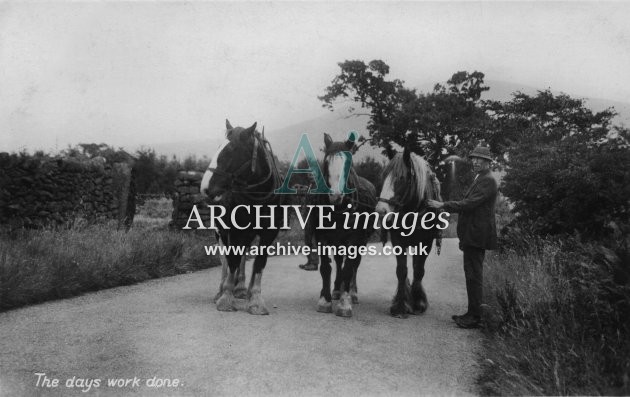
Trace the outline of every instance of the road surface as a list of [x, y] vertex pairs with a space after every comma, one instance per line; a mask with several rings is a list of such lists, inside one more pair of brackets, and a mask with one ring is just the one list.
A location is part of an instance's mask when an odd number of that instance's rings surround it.
[[[396, 285], [394, 258], [365, 257], [358, 272], [360, 304], [355, 306], [352, 319], [315, 312], [322, 281], [318, 273], [297, 269], [302, 257], [270, 257], [263, 279], [263, 295], [271, 312], [269, 316], [253, 316], [241, 311], [233, 313], [218, 312], [212, 302], [221, 275], [218, 268], [88, 294], [75, 298], [41, 304], [0, 314], [0, 394], [9, 396], [30, 395], [258, 395], [457, 395], [473, 393], [481, 335], [479, 331], [458, 329], [451, 320], [451, 314], [464, 312], [466, 299], [460, 252], [456, 240], [447, 239], [440, 256], [430, 255], [424, 284], [428, 294], [429, 308], [425, 314], [403, 320], [390, 317], [387, 310]], [[107, 385], [108, 379], [122, 379], [118, 385]]]

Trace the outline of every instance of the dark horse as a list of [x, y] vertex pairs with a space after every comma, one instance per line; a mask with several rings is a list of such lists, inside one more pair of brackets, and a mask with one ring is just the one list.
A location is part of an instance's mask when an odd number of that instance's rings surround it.
[[[325, 155], [323, 163], [323, 176], [333, 193], [314, 195], [318, 205], [334, 205], [334, 209], [331, 213], [331, 223], [335, 222], [335, 229], [327, 229], [319, 228], [315, 230], [315, 237], [318, 243], [324, 246], [343, 247], [354, 250], [356, 254], [334, 255], [337, 271], [334, 286], [335, 292], [331, 295], [330, 285], [332, 268], [330, 258], [325, 252], [320, 255], [321, 261], [320, 270], [323, 286], [321, 291], [317, 310], [321, 312], [332, 312], [332, 297], [338, 298], [339, 302], [335, 310], [336, 315], [344, 317], [352, 317], [352, 303], [359, 303], [356, 294], [356, 273], [362, 257], [356, 251], [360, 246], [365, 246], [369, 237], [373, 230], [369, 228], [344, 228], [345, 214], [363, 212], [373, 213], [376, 205], [376, 192], [374, 186], [366, 179], [358, 176], [351, 167], [346, 166], [347, 155], [356, 150], [354, 140], [349, 140], [345, 142], [333, 142], [329, 135], [325, 133]], [[346, 194], [340, 190], [340, 181], [346, 181], [347, 188], [354, 192]], [[323, 207], [318, 207], [321, 212]]]
[[[223, 218], [229, 229], [219, 228], [220, 243], [235, 247], [249, 247], [256, 236], [259, 236], [259, 246], [269, 246], [277, 236], [282, 220], [282, 211], [272, 211], [271, 205], [282, 205], [285, 196], [273, 194], [280, 185], [280, 179], [270, 145], [256, 129], [256, 122], [250, 128], [234, 127], [226, 120], [226, 142], [219, 148], [202, 180], [201, 191], [206, 194], [210, 203], [224, 206], [228, 215]], [[232, 252], [226, 256], [228, 269], [221, 286], [216, 305], [219, 311], [236, 311], [234, 303], [234, 289], [237, 278], [244, 280], [244, 263], [242, 256]], [[256, 256], [247, 294], [247, 311], [252, 314], [270, 314], [261, 295], [261, 279], [267, 260], [267, 251]], [[230, 215], [232, 210], [239, 205], [248, 206], [239, 208], [233, 221]], [[261, 206], [258, 220], [253, 206]], [[260, 228], [255, 228], [258, 221]]]
[[[391, 316], [406, 318], [409, 313], [417, 314], [425, 312], [428, 306], [427, 297], [421, 282], [425, 273], [425, 262], [428, 256], [421, 254], [420, 250], [412, 255], [413, 271], [413, 283], [409, 286], [407, 263], [407, 254], [405, 250], [411, 247], [418, 247], [421, 242], [426, 248], [426, 253], [430, 252], [434, 239], [439, 238], [438, 222], [432, 221], [425, 224], [426, 228], [421, 227], [421, 220], [423, 215], [430, 211], [426, 205], [426, 199], [435, 199], [441, 201], [439, 182], [425, 160], [420, 156], [405, 149], [402, 154], [398, 153], [390, 162], [383, 171], [384, 183], [376, 210], [381, 214], [397, 215], [401, 218], [407, 214], [418, 213], [418, 221], [416, 229], [412, 231], [402, 228], [390, 229], [389, 233], [391, 237], [392, 247], [402, 247], [402, 253], [396, 255], [398, 287], [390, 309]], [[389, 215], [384, 215], [383, 223], [387, 224]], [[435, 220], [438, 214], [434, 212]]]

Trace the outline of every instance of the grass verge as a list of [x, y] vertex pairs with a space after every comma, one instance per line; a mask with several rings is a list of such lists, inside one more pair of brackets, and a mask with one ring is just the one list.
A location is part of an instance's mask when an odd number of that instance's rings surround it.
[[128, 232], [117, 230], [113, 223], [72, 228], [68, 230], [24, 230], [0, 237], [0, 311], [49, 300], [70, 297], [81, 293], [136, 283], [149, 279], [189, 272], [218, 265], [218, 259], [206, 256], [203, 245], [211, 242], [210, 234], [176, 232], [163, 227], [134, 227]]
[[546, 239], [522, 235], [511, 239], [515, 244], [502, 252], [489, 254], [484, 271], [484, 299], [488, 306], [484, 314], [487, 325], [482, 371], [479, 384], [483, 395], [630, 395], [630, 282], [627, 246], [616, 251], [594, 243], [580, 243], [576, 238]]

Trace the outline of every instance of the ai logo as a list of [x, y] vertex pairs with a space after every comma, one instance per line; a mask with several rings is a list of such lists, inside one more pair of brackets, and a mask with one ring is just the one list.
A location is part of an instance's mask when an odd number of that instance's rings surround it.
[[[327, 185], [323, 174], [316, 159], [315, 154], [308, 138], [307, 134], [302, 134], [301, 138], [282, 186], [274, 191], [277, 194], [296, 194], [297, 190], [289, 187], [289, 183], [293, 174], [311, 174], [316, 185], [315, 189], [311, 188], [308, 194], [332, 194], [333, 192]], [[352, 164], [352, 152], [348, 151], [341, 151], [335, 155], [343, 156], [344, 172], [345, 178], [339, 179], [339, 191], [343, 194], [353, 193], [354, 189], [349, 189], [346, 185], [347, 180]], [[307, 168], [297, 168], [299, 156], [303, 150], [308, 166]], [[357, 141], [358, 135], [354, 130], [349, 133], [348, 141], [353, 143]]]

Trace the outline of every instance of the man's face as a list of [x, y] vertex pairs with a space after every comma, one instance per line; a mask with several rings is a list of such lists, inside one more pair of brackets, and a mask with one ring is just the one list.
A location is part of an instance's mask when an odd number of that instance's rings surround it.
[[481, 171], [489, 168], [490, 163], [491, 162], [487, 160], [482, 158], [476, 157], [472, 157], [471, 159], [473, 167], [474, 172], [477, 173]]

